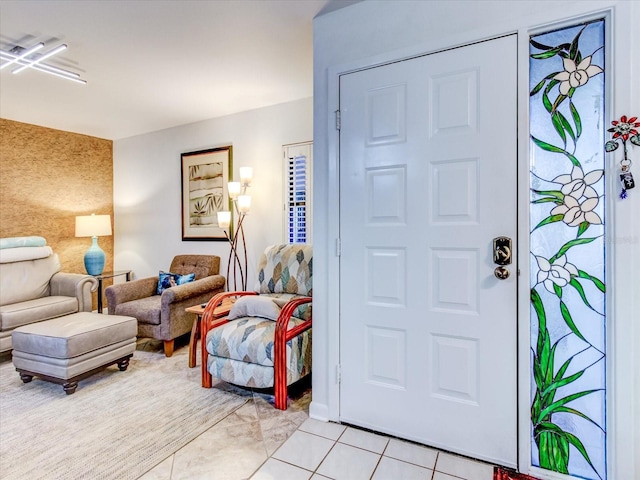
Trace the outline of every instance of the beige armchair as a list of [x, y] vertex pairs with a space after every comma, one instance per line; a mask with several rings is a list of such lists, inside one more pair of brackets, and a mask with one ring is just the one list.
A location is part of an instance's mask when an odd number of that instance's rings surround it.
[[138, 336], [164, 340], [164, 353], [168, 357], [174, 353], [174, 339], [191, 331], [195, 315], [185, 312], [185, 308], [207, 302], [216, 294], [225, 291], [225, 278], [219, 274], [220, 257], [211, 255], [178, 255], [172, 261], [169, 272], [181, 275], [195, 273], [195, 281], [166, 288], [160, 295], [156, 294], [159, 276], [145, 278], [117, 284], [107, 287], [105, 291], [107, 300], [109, 314], [135, 317], [138, 321]]

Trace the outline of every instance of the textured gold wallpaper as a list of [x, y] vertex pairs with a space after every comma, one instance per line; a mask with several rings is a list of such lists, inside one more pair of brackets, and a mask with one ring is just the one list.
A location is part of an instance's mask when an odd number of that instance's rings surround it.
[[[84, 252], [90, 247], [91, 238], [75, 238], [75, 215], [95, 214], [110, 214], [113, 227], [113, 141], [21, 123], [0, 118], [0, 237], [36, 235], [43, 236], [60, 258], [63, 271], [73, 273], [85, 273], [83, 261]], [[106, 254], [105, 271], [113, 269], [113, 236], [99, 238], [99, 244]]]

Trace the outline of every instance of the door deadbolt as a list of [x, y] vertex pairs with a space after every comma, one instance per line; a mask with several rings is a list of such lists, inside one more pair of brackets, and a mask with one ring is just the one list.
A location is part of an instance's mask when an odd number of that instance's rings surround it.
[[512, 240], [508, 237], [501, 236], [493, 239], [493, 260], [495, 264], [503, 266], [504, 265], [508, 265], [512, 263]]

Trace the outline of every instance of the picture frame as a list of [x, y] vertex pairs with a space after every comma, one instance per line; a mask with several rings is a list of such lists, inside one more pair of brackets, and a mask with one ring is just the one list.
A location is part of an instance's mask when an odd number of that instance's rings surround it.
[[[231, 179], [232, 165], [232, 146], [220, 147], [197, 151], [181, 153], [182, 223], [182, 241], [226, 241], [227, 237], [224, 230], [218, 226], [217, 217], [217, 212], [225, 210], [232, 211], [228, 190], [228, 183]], [[232, 231], [227, 233], [232, 236]]]

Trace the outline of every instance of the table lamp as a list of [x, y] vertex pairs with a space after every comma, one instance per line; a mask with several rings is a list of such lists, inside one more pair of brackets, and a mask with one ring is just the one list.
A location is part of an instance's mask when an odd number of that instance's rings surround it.
[[86, 252], [84, 258], [85, 269], [89, 275], [99, 275], [103, 273], [105, 262], [105, 254], [98, 244], [98, 236], [108, 236], [112, 235], [110, 215], [97, 215], [93, 214], [84, 216], [76, 216], [76, 224], [75, 237], [92, 237], [92, 243], [90, 247]]

